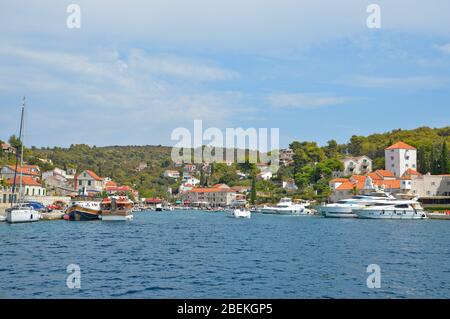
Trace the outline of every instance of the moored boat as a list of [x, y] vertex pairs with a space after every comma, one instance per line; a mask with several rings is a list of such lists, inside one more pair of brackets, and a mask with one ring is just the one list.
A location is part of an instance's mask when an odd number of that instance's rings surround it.
[[314, 214], [312, 210], [307, 208], [309, 205], [309, 203], [299, 204], [294, 204], [290, 198], [281, 198], [280, 202], [275, 206], [266, 206], [260, 209], [261, 213], [266, 214], [290, 215], [303, 215], [305, 216]]
[[101, 213], [100, 201], [93, 201], [85, 200], [83, 201], [72, 201], [70, 207], [66, 210], [66, 215], [68, 215], [68, 220], [73, 221], [85, 221], [98, 220]]
[[396, 219], [400, 220], [415, 219], [424, 219], [428, 218], [426, 213], [420, 203], [414, 200], [395, 200], [391, 201], [381, 201], [369, 206], [352, 210], [356, 214], [358, 218], [369, 219]]
[[114, 196], [112, 197], [103, 199], [101, 203], [101, 217], [102, 221], [127, 221], [133, 219], [132, 208], [133, 210], [133, 202], [126, 197], [118, 197]]
[[354, 212], [354, 210], [368, 206], [377, 202], [378, 201], [391, 200], [395, 200], [395, 197], [390, 194], [383, 191], [378, 191], [367, 194], [356, 195], [356, 196], [347, 199], [343, 199], [335, 203], [326, 204], [322, 205], [317, 208], [320, 214], [321, 214], [325, 217], [332, 218], [356, 218], [357, 216]]

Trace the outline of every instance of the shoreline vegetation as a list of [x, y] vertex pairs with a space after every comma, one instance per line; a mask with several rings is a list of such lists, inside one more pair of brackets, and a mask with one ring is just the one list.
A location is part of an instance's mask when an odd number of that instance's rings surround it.
[[[269, 180], [257, 179], [258, 165], [248, 163], [213, 163], [208, 171], [200, 170], [195, 173], [195, 177], [200, 181], [199, 186], [205, 187], [222, 183], [231, 186], [247, 186], [256, 188], [256, 192], [249, 194], [250, 201], [255, 203], [276, 202], [287, 195], [295, 199], [300, 198], [310, 200], [326, 200], [331, 194], [329, 182], [332, 178], [332, 172], [342, 170], [343, 165], [340, 159], [347, 156], [358, 156], [365, 155], [373, 159], [373, 170], [384, 169], [384, 149], [395, 142], [401, 140], [417, 148], [418, 154], [418, 173], [450, 174], [448, 146], [450, 142], [450, 126], [440, 128], [422, 127], [410, 130], [397, 129], [386, 133], [363, 136], [353, 135], [348, 143], [340, 144], [331, 139], [325, 146], [320, 146], [314, 141], [293, 141], [288, 147], [293, 150], [293, 161], [287, 165], [280, 165], [280, 169]], [[164, 177], [164, 171], [169, 170], [182, 172], [182, 168], [171, 160], [171, 147], [163, 146], [112, 146], [100, 147], [77, 144], [67, 148], [59, 147], [51, 147], [38, 148], [33, 146], [24, 150], [24, 158], [27, 164], [38, 165], [43, 172], [57, 168], [68, 169], [72, 168], [80, 172], [87, 169], [97, 172], [101, 176], [107, 176], [119, 183], [137, 189], [141, 198], [161, 198], [167, 200], [175, 199], [168, 192], [169, 187], [176, 193], [181, 183], [181, 178]], [[13, 163], [15, 155], [0, 148], [0, 167]], [[298, 189], [294, 190], [286, 190], [280, 185], [287, 180], [294, 181]], [[20, 149], [20, 143], [14, 134], [7, 141], [10, 146], [16, 149]], [[0, 180], [2, 186], [6, 181]], [[236, 172], [243, 173], [240, 177]]]

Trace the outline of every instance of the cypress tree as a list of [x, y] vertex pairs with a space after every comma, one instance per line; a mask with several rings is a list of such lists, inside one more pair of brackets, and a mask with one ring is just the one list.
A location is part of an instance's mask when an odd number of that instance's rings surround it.
[[251, 203], [254, 205], [256, 201], [256, 175], [254, 174], [253, 173], [252, 180], [251, 196], [250, 199]]
[[442, 147], [440, 161], [440, 173], [443, 174], [448, 174], [450, 173], [449, 166], [448, 149], [446, 141], [444, 141]]

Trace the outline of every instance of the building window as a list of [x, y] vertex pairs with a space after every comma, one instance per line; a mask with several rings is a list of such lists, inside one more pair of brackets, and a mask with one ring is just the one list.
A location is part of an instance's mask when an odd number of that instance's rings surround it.
[[391, 156], [391, 160], [394, 160], [394, 158], [395, 157]]
[[91, 181], [89, 179], [88, 184], [88, 186], [91, 186]]

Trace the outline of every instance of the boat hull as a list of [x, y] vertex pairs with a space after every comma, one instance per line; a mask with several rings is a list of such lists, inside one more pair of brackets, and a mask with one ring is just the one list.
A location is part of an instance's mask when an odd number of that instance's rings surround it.
[[17, 210], [7, 211], [6, 220], [9, 223], [18, 223], [35, 222], [39, 221], [40, 215], [40, 213], [36, 211], [27, 209], [21, 209]]
[[76, 206], [74, 207], [70, 207], [66, 213], [69, 217], [70, 222], [71, 221], [87, 221], [98, 220], [99, 218], [99, 211], [94, 210]]
[[428, 218], [425, 212], [403, 211], [396, 211], [384, 210], [386, 211], [378, 210], [369, 210], [356, 210], [355, 213], [358, 218], [367, 219], [379, 219], [402, 220], [411, 220], [426, 219]]
[[450, 214], [446, 213], [429, 213], [428, 216], [431, 219], [446, 220], [450, 220]]
[[358, 216], [352, 212], [347, 213], [341, 212], [327, 211], [323, 213], [323, 216], [329, 218], [355, 218]]
[[133, 215], [102, 215], [101, 218], [102, 221], [129, 221], [133, 219]]

